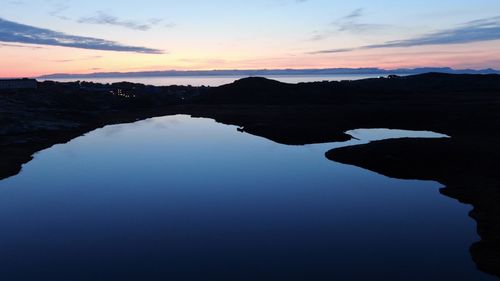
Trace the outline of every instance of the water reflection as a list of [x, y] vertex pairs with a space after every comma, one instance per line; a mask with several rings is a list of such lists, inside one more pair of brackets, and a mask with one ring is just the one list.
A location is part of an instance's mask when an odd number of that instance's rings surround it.
[[359, 140], [370, 141], [384, 140], [388, 139], [407, 138], [450, 138], [447, 135], [429, 131], [424, 131], [402, 130], [398, 129], [376, 128], [372, 128], [370, 129], [359, 129], [347, 131], [346, 133], [354, 138]]
[[356, 167], [332, 163], [323, 156], [331, 147], [364, 142], [355, 140], [348, 143], [299, 146], [286, 146], [237, 131], [237, 127], [221, 125], [206, 119], [194, 119], [187, 116], [170, 116], [97, 130], [63, 145], [58, 145], [36, 155], [35, 160], [25, 165], [19, 175], [0, 182], [0, 222], [3, 226], [0, 235], [0, 280], [329, 280], [490, 280], [488, 276], [477, 271], [469, 256], [468, 247], [477, 238], [472, 220], [467, 218], [468, 207], [440, 195], [434, 182], [395, 180]]

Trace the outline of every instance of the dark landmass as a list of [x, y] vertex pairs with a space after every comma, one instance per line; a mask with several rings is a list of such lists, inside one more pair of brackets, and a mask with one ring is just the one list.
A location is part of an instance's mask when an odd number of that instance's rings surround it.
[[156, 87], [130, 83], [98, 84], [81, 82], [69, 83], [42, 82], [36, 90], [0, 92], [0, 179], [19, 173], [22, 164], [30, 160], [33, 153], [57, 143], [65, 142], [94, 129], [108, 124], [130, 122], [149, 117], [173, 114], [189, 114], [195, 117], [213, 118], [218, 122], [240, 126], [240, 130], [285, 144], [297, 145], [312, 143], [343, 141], [351, 138], [344, 131], [360, 128], [391, 128], [415, 130], [429, 130], [450, 135], [450, 139], [402, 139], [373, 142], [369, 144], [335, 149], [325, 154], [333, 161], [359, 166], [394, 178], [434, 180], [443, 184], [442, 194], [472, 205], [471, 217], [476, 220], [481, 241], [471, 246], [471, 254], [480, 269], [500, 277], [500, 175], [498, 171], [500, 156], [500, 75], [458, 75], [430, 73], [421, 75], [372, 79], [353, 81], [288, 84], [261, 78], [247, 78], [228, 85], [213, 88], [176, 86]]
[[374, 142], [364, 145], [346, 147], [332, 150], [327, 153], [327, 158], [337, 162], [359, 166], [393, 178], [434, 180], [440, 182], [446, 186], [440, 190], [442, 194], [473, 206], [470, 216], [477, 222], [477, 231], [481, 239], [470, 248], [471, 254], [479, 268], [485, 272], [500, 276], [500, 200], [499, 167], [500, 151], [494, 144], [497, 139], [457, 139], [398, 139]]
[[483, 69], [479, 70], [471, 69], [454, 69], [446, 67], [439, 68], [433, 67], [425, 67], [421, 68], [404, 68], [387, 70], [378, 68], [338, 68], [316, 69], [267, 69], [245, 70], [206, 70], [184, 71], [177, 71], [173, 70], [159, 71], [125, 72], [100, 72], [85, 74], [67, 74], [63, 73], [47, 75], [38, 77], [42, 79], [49, 79], [62, 78], [71, 79], [100, 78], [114, 78], [153, 77], [168, 77], [211, 76], [242, 76], [240, 77], [251, 76], [306, 75], [366, 75], [370, 74], [381, 75], [411, 75], [429, 73], [431, 72], [453, 74], [500, 74], [500, 70], [490, 69]]

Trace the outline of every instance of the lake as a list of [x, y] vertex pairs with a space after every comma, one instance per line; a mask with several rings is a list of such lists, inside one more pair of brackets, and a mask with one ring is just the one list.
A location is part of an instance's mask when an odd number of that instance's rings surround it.
[[[237, 127], [220, 124], [212, 120], [178, 115], [149, 119], [134, 123], [108, 126], [36, 154], [34, 160], [24, 165], [21, 173], [0, 182], [0, 280], [15, 281], [194, 280], [425, 280], [497, 280], [477, 270], [469, 254], [469, 246], [478, 240], [474, 221], [467, 216], [471, 207], [441, 195], [439, 182], [393, 179], [362, 169], [329, 161], [323, 154], [334, 147], [364, 143], [375, 139], [406, 136], [404, 131], [362, 130], [349, 131], [357, 140], [341, 143], [289, 146], [237, 131]], [[423, 137], [445, 137], [431, 132], [423, 132]]]
[[[203, 86], [209, 86], [213, 87], [231, 83], [239, 79], [245, 78], [248, 76], [165, 76], [153, 77], [127, 77], [87, 78], [62, 78], [44, 79], [63, 82], [71, 82], [79, 80], [84, 81], [89, 81], [97, 83], [115, 83], [124, 81], [149, 85], [160, 86], [180, 85]], [[338, 74], [334, 75], [325, 75], [321, 76], [315, 75], [270, 75], [265, 77], [267, 78], [287, 83], [313, 82], [322, 81], [358, 80], [360, 79], [381, 77], [381, 74]], [[40, 81], [45, 80], [40, 78]]]

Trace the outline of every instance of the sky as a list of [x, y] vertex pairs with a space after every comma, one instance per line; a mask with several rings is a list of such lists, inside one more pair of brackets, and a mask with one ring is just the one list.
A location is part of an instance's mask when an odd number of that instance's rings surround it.
[[0, 77], [32, 77], [56, 73], [126, 72], [157, 70], [267, 69], [281, 69], [378, 67], [387, 69], [420, 67], [487, 68], [500, 69], [500, 0], [352, 0], [348, 1], [326, 0], [152, 0], [145, 1], [113, 0], [0, 0]]

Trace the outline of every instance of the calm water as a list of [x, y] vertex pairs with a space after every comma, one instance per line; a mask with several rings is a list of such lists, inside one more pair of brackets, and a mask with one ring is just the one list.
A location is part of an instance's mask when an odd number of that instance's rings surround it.
[[[184, 77], [132, 77], [110, 78], [90, 78], [80, 79], [76, 78], [64, 79], [47, 79], [62, 82], [70, 82], [78, 80], [86, 81], [90, 81], [98, 83], [112, 83], [125, 81], [157, 86], [181, 85], [202, 86], [218, 86], [231, 83], [238, 79], [245, 78], [245, 76], [188, 76]], [[289, 83], [325, 81], [354, 80], [379, 77], [379, 74], [373, 74], [359, 75], [361, 74], [343, 75], [327, 75], [323, 76], [311, 75], [297, 75], [281, 76], [277, 75], [267, 76], [267, 78]]]
[[429, 131], [413, 131], [393, 129], [356, 129], [345, 132], [349, 135], [356, 139], [367, 141], [373, 141], [386, 139], [407, 138], [450, 138], [446, 135]]
[[[41, 152], [16, 176], [0, 182], [0, 280], [12, 281], [133, 280], [306, 280], [493, 280], [489, 276], [477, 271], [468, 251], [469, 246], [478, 239], [474, 222], [466, 215], [471, 208], [439, 194], [436, 182], [395, 180], [352, 166], [343, 165], [327, 160], [323, 155], [328, 149], [345, 144], [327, 144], [300, 146], [286, 146], [237, 131], [236, 127], [219, 124], [207, 119], [194, 119], [187, 116], [170, 116], [126, 124], [109, 126]], [[357, 132], [358, 139], [374, 132]], [[353, 144], [363, 141], [349, 141]]]

